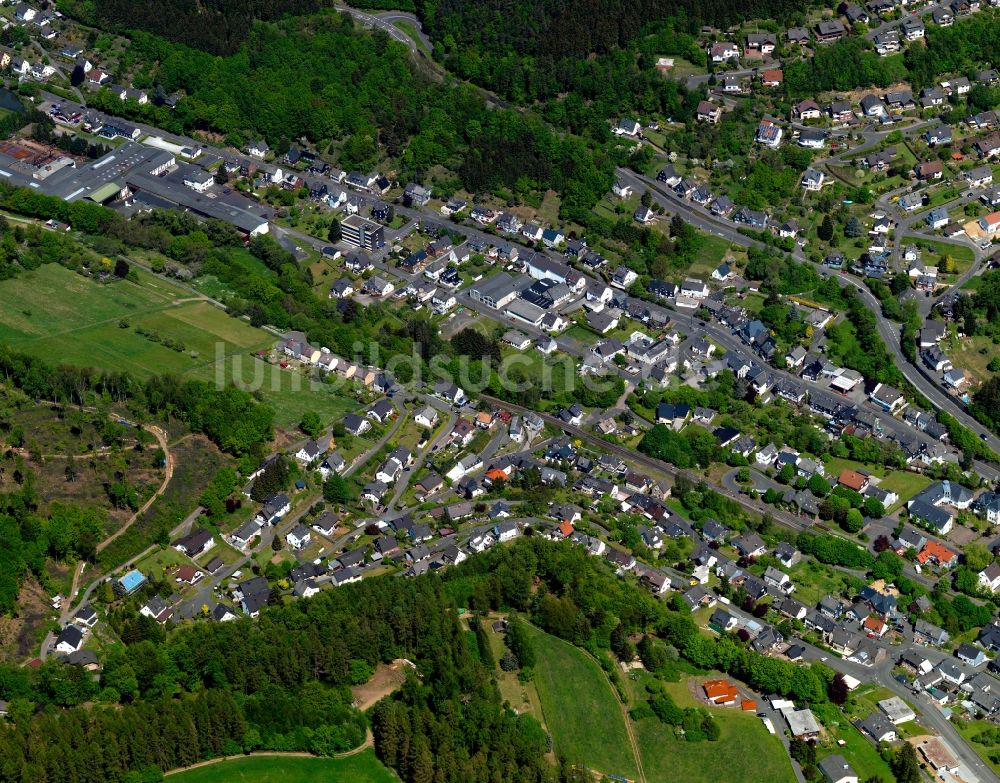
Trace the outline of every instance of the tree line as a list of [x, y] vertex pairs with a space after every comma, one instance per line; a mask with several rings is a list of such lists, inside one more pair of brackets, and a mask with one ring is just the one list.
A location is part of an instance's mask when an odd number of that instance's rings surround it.
[[408, 783], [511, 780], [545, 783], [580, 783], [587, 779], [568, 765], [552, 766], [546, 758], [547, 737], [531, 715], [519, 716], [504, 707], [493, 679], [492, 659], [486, 663], [459, 624], [455, 604], [436, 575], [413, 580], [379, 578], [321, 593], [313, 598], [265, 608], [256, 623], [246, 619], [223, 624], [196, 624], [177, 629], [164, 640], [134, 639], [108, 652], [99, 684], [80, 668], [49, 662], [38, 669], [0, 668], [0, 697], [8, 699], [13, 722], [0, 731], [0, 781], [7, 783], [67, 782], [124, 783], [132, 772], [152, 769], [166, 770], [223, 754], [260, 749], [303, 750], [327, 756], [362, 743], [367, 717], [351, 705], [350, 685], [366, 681], [378, 663], [405, 657], [416, 663], [400, 690], [375, 708], [371, 715], [378, 756]]
[[104, 397], [128, 407], [140, 415], [182, 421], [193, 431], [204, 433], [222, 449], [237, 456], [250, 454], [261, 456], [272, 435], [273, 411], [250, 394], [232, 386], [218, 389], [211, 383], [195, 380], [181, 380], [174, 376], [154, 376], [143, 381], [126, 372], [103, 372], [92, 369], [63, 365], [53, 366], [33, 355], [0, 344], [0, 372], [6, 382], [35, 399], [49, 400], [72, 405], [85, 405], [94, 397]]

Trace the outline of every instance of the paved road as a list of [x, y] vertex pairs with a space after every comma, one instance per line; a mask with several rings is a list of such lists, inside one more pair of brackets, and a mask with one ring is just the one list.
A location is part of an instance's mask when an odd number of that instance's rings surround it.
[[[483, 399], [516, 413], [524, 414], [529, 412], [538, 415], [547, 423], [573, 437], [578, 438], [590, 444], [650, 471], [673, 478], [683, 475], [696, 484], [704, 478], [687, 470], [679, 469], [668, 463], [652, 458], [624, 446], [604, 440], [591, 431], [568, 424], [551, 415], [537, 412], [481, 393]], [[734, 492], [724, 487], [715, 487], [717, 491], [738, 503], [748, 510], [758, 515], [766, 513], [771, 515], [777, 523], [798, 532], [811, 527], [812, 521], [779, 509], [771, 507], [738, 492]]]
[[412, 14], [401, 12], [392, 12], [376, 14], [369, 13], [343, 5], [335, 5], [336, 10], [350, 14], [364, 26], [381, 30], [394, 39], [404, 44], [416, 54], [424, 55], [417, 43], [413, 39], [393, 23], [401, 20], [410, 24], [417, 30], [420, 41], [428, 50], [433, 50], [433, 45], [429, 38], [423, 33], [421, 22]]
[[377, 14], [377, 19], [391, 24], [394, 26], [398, 23], [411, 26], [417, 31], [420, 41], [428, 51], [434, 51], [434, 44], [428, 35], [424, 32], [421, 20], [415, 15], [411, 13], [398, 11], [389, 11]]
[[[841, 673], [852, 676], [863, 683], [874, 682], [908, 701], [914, 701], [914, 693], [893, 677], [892, 670], [896, 660], [907, 650], [912, 648], [935, 662], [947, 656], [932, 653], [927, 649], [909, 642], [888, 650], [889, 654], [883, 662], [871, 668], [841, 658], [824, 650], [815, 647], [799, 639], [795, 639], [794, 643], [802, 644], [806, 651], [804, 659], [814, 662], [820, 662]], [[1000, 779], [967, 744], [957, 730], [925, 696], [921, 696], [919, 704], [922, 719], [935, 731], [944, 738], [963, 764], [977, 775], [981, 783], [997, 783]], [[751, 617], [735, 606], [725, 606], [727, 612], [747, 621]]]
[[[875, 316], [879, 333], [894, 361], [909, 382], [929, 400], [937, 409], [946, 411], [957, 419], [961, 424], [982, 437], [991, 449], [1000, 454], [1000, 439], [968, 414], [962, 405], [949, 395], [934, 381], [925, 376], [920, 367], [910, 362], [902, 352], [900, 345], [900, 327], [882, 316], [880, 303], [862, 282], [847, 274], [832, 276], [842, 285], [852, 286]], [[655, 180], [624, 169], [619, 169], [619, 176], [639, 191], [648, 188], [657, 202], [681, 215], [695, 227], [722, 237], [731, 242], [746, 247], [760, 244], [738, 232], [733, 223], [712, 216], [707, 210], [685, 200]], [[800, 250], [793, 254], [799, 261], [810, 261]], [[995, 469], [988, 469], [986, 476], [995, 479], [1000, 475]], [[820, 268], [821, 275], [831, 277], [829, 270]]]
[[752, 489], [759, 494], [763, 494], [769, 489], [784, 493], [786, 491], [793, 488], [779, 483], [765, 476], [754, 467], [749, 467], [750, 481], [747, 485], [741, 484], [736, 477], [742, 468], [735, 468], [722, 476], [721, 481], [722, 485], [730, 491], [739, 493]]
[[392, 513], [413, 477], [417, 474], [431, 454], [450, 436], [452, 428], [456, 419], [456, 413], [450, 409], [438, 423], [438, 434], [428, 443], [416, 458], [411, 468], [403, 473], [394, 485], [393, 492], [386, 506], [386, 514]]
[[876, 22], [881, 21], [877, 26], [871, 26], [865, 36], [869, 40], [874, 40], [875, 37], [890, 30], [898, 28], [905, 20], [914, 16], [919, 20], [922, 16], [931, 14], [943, 4], [935, 2], [919, 8], [915, 14], [904, 14], [901, 18], [896, 20], [882, 21], [877, 16], [873, 17], [870, 22], [872, 25]]

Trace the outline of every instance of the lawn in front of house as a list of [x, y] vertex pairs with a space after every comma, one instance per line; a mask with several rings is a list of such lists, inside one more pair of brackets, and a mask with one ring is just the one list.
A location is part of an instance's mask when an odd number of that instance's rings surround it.
[[1000, 356], [1000, 349], [988, 336], [976, 335], [961, 337], [948, 337], [942, 341], [941, 347], [956, 368], [964, 369], [973, 375], [977, 382], [983, 382], [990, 379], [995, 374], [986, 368], [993, 357]]
[[900, 499], [887, 510], [895, 510], [931, 483], [931, 479], [921, 474], [903, 470], [894, 470], [888, 471], [882, 466], [874, 466], [843, 458], [830, 457], [824, 464], [827, 477], [832, 485], [836, 485], [840, 473], [845, 469], [863, 472], [877, 478], [879, 487], [885, 490], [895, 492]]
[[227, 357], [225, 361], [203, 367], [195, 376], [205, 380], [220, 380], [225, 383], [235, 382], [251, 391], [259, 391], [262, 397], [275, 411], [275, 423], [282, 427], [295, 427], [307, 410], [319, 413], [322, 424], [328, 425], [343, 418], [346, 413], [356, 411], [362, 406], [350, 386], [340, 387], [320, 381], [313, 381], [293, 369], [283, 369], [245, 353]]
[[858, 580], [854, 580], [849, 576], [838, 570], [810, 559], [805, 559], [790, 570], [790, 575], [796, 586], [794, 598], [807, 606], [813, 606], [820, 600], [828, 596], [837, 596], [846, 591], [850, 591]]
[[[965, 270], [974, 260], [974, 251], [966, 245], [954, 244], [926, 238], [922, 236], [908, 235], [901, 240], [901, 245], [914, 244], [924, 250], [924, 255], [921, 260], [926, 264], [936, 265], [936, 261], [943, 255], [949, 255], [955, 260], [958, 270]], [[933, 257], [928, 257], [928, 254], [933, 254]]]
[[695, 277], [708, 281], [712, 272], [718, 267], [727, 254], [730, 248], [730, 244], [725, 238], [702, 233], [700, 237], [701, 247], [698, 252], [697, 258], [686, 271], [686, 275]]
[[888, 473], [879, 483], [879, 487], [885, 490], [892, 490], [900, 499], [886, 510], [890, 512], [894, 511], [900, 507], [908, 500], [932, 483], [932, 479], [924, 475], [910, 472], [896, 470]]
[[172, 577], [168, 572], [181, 565], [189, 565], [193, 562], [186, 556], [172, 547], [163, 547], [153, 552], [137, 563], [136, 567], [149, 578], [154, 578], [158, 581], [166, 580], [173, 582]]
[[983, 732], [996, 731], [996, 725], [986, 720], [961, 720], [953, 723], [963, 738], [969, 745], [996, 773], [1000, 774], [1000, 745], [986, 739], [993, 740]]

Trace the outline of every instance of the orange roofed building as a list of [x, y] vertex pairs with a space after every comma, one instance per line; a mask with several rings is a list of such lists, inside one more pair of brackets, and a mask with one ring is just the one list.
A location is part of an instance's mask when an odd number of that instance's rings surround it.
[[506, 481], [510, 478], [501, 468], [492, 468], [485, 473], [485, 478], [492, 483], [499, 481]]
[[917, 561], [920, 565], [924, 565], [929, 562], [934, 563], [942, 567], [951, 567], [957, 560], [957, 553], [949, 549], [936, 541], [928, 541], [917, 556]]
[[769, 70], [765, 70], [761, 75], [762, 82], [765, 87], [777, 87], [781, 85], [783, 81], [783, 71], [780, 69], [771, 69]]
[[840, 485], [857, 492], [863, 492], [868, 485], [870, 480], [866, 474], [849, 469], [843, 469], [839, 476], [838, 481]]
[[707, 699], [717, 705], [731, 705], [736, 703], [739, 695], [736, 686], [727, 680], [723, 679], [709, 680], [704, 683], [703, 688]]

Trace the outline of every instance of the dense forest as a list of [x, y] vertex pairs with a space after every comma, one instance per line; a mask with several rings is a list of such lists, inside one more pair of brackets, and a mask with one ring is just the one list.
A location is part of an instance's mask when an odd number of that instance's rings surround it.
[[755, 18], [772, 18], [781, 22], [802, 17], [802, 4], [784, 0], [729, 0], [704, 4], [695, 0], [516, 0], [501, 4], [455, 0], [417, 0], [418, 13], [435, 43], [435, 52], [450, 69], [506, 96], [521, 90], [534, 97], [549, 96], [577, 85], [580, 72], [591, 67], [587, 62], [591, 55], [597, 55], [595, 76], [605, 67], [601, 58], [630, 47], [640, 36], [650, 32], [645, 25], [668, 20], [677, 34], [696, 34], [704, 23], [723, 27]]
[[164, 2], [131, 2], [127, 0], [65, 0], [59, 4], [70, 13], [91, 25], [119, 32], [139, 29], [193, 46], [216, 55], [234, 54], [246, 40], [255, 21], [274, 21], [286, 16], [313, 13], [325, 5], [318, 0], [197, 0], [168, 0]]
[[193, 380], [183, 381], [173, 376], [155, 376], [144, 381], [123, 372], [102, 372], [87, 368], [50, 364], [30, 353], [21, 352], [0, 344], [0, 371], [5, 381], [34, 399], [54, 401], [72, 405], [85, 405], [96, 396], [123, 405], [143, 417], [174, 418], [185, 423], [192, 431], [203, 432], [222, 449], [237, 456], [250, 455], [260, 459], [273, 435], [272, 425], [273, 411], [248, 393], [231, 386], [220, 389], [208, 382]]
[[[204, 433], [224, 450], [257, 465], [271, 439], [273, 411], [247, 393], [231, 386], [221, 389], [202, 381], [181, 381], [173, 377], [155, 377], [142, 381], [126, 373], [101, 373], [88, 368], [49, 365], [35, 356], [0, 345], [0, 373], [7, 383], [34, 399], [49, 400], [71, 405], [99, 402], [120, 404], [138, 419], [179, 420], [193, 431]], [[18, 456], [11, 472], [16, 488], [0, 494], [0, 614], [13, 610], [23, 580], [29, 571], [42, 580], [47, 578], [46, 557], [97, 560], [96, 544], [103, 536], [103, 513], [73, 505], [56, 505], [45, 517], [41, 512], [34, 474]], [[165, 539], [171, 526], [162, 520], [158, 529], [149, 531], [150, 539]], [[103, 556], [135, 554], [138, 548], [126, 554], [119, 550], [133, 540], [123, 538], [118, 548], [105, 550]], [[121, 490], [127, 492], [127, 483], [117, 481], [108, 492]]]
[[[866, 46], [867, 42], [859, 38], [847, 38], [828, 46], [818, 47], [812, 58], [792, 61], [785, 66], [785, 87], [787, 95], [794, 99], [813, 97], [824, 91], [845, 91], [874, 86], [885, 88], [907, 78], [907, 71], [901, 54], [882, 58], [873, 50]], [[916, 50], [923, 47], [909, 47], [908, 52]]]
[[[910, 45], [904, 53], [881, 58], [864, 40], [855, 37], [841, 40], [831, 45], [818, 48], [812, 58], [788, 62], [785, 67], [785, 88], [788, 96], [794, 99], [816, 96], [820, 92], [832, 90], [841, 91], [872, 87], [885, 88], [903, 81], [908, 82], [914, 91], [937, 84], [943, 75], [958, 73], [972, 77], [976, 68], [985, 67], [1000, 59], [1000, 42], [997, 19], [990, 15], [976, 15], [958, 19], [952, 26], [929, 25], [926, 34], [926, 46]], [[987, 108], [992, 108], [996, 103], [995, 98]]]
[[958, 73], [973, 77], [976, 67], [985, 67], [1000, 60], [1000, 25], [993, 15], [975, 15], [956, 20], [954, 25], [947, 27], [929, 25], [926, 34], [927, 47], [912, 46], [907, 48], [905, 59], [910, 80], [915, 90], [937, 84], [943, 74]]

